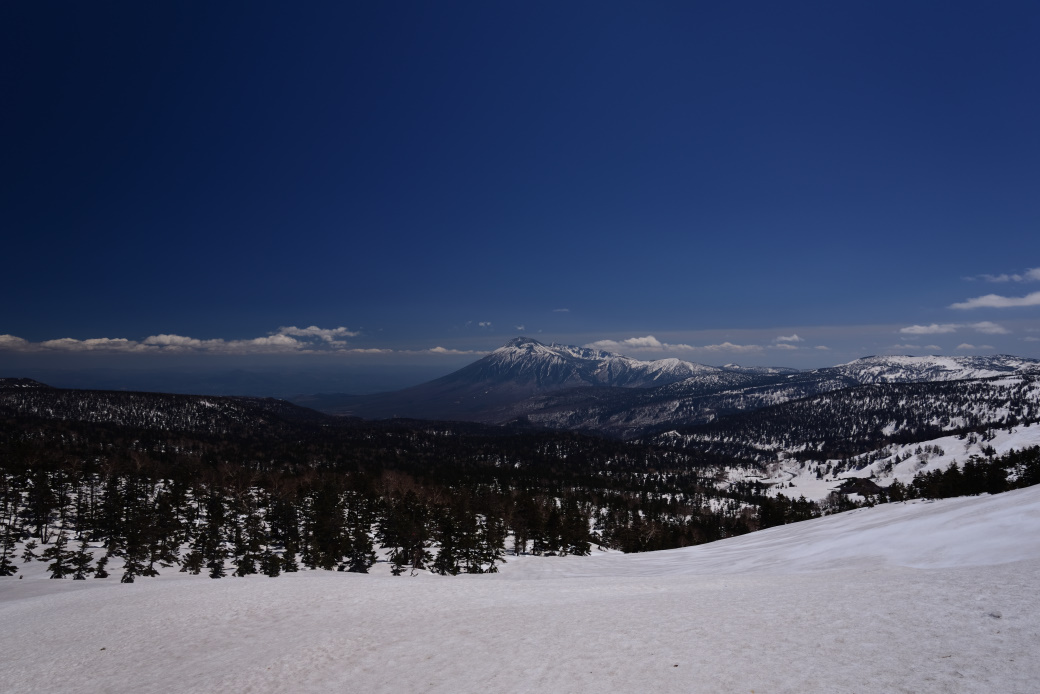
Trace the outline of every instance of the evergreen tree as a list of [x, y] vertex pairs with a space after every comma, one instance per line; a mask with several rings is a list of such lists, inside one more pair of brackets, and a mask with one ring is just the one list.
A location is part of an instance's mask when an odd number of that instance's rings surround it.
[[204, 559], [202, 551], [198, 548], [194, 548], [186, 554], [182, 563], [180, 571], [195, 575], [199, 575], [204, 565]]
[[169, 492], [159, 494], [151, 514], [153, 520], [147, 524], [149, 531], [148, 536], [149, 558], [148, 575], [158, 575], [158, 571], [154, 567], [157, 562], [160, 567], [167, 568], [180, 563], [179, 552], [183, 535], [181, 522], [174, 504], [173, 494]]
[[280, 575], [281, 571], [281, 561], [277, 554], [272, 551], [270, 547], [267, 547], [262, 554], [260, 560], [260, 569], [263, 574], [270, 577], [276, 577]]
[[380, 524], [379, 531], [382, 546], [391, 550], [390, 558], [393, 575], [401, 575], [405, 567], [410, 567], [413, 572], [424, 568], [432, 557], [428, 549], [429, 541], [428, 510], [411, 489], [402, 497], [391, 502], [384, 518]]
[[359, 573], [367, 573], [369, 569], [376, 561], [376, 556], [370, 532], [372, 521], [369, 505], [360, 495], [352, 495], [347, 515], [347, 532], [349, 536], [349, 542], [346, 548], [346, 555], [344, 564], [340, 568], [350, 572]]
[[209, 571], [209, 577], [215, 579], [222, 578], [226, 576], [224, 561], [226, 557], [226, 551], [219, 541], [213, 541], [208, 547], [206, 567]]
[[459, 561], [460, 557], [460, 530], [456, 519], [450, 509], [445, 509], [438, 520], [433, 540], [440, 546], [430, 570], [442, 575], [457, 575], [460, 571]]
[[0, 577], [5, 576], [11, 576], [16, 574], [18, 570], [13, 560], [16, 546], [16, 539], [14, 533], [10, 524], [4, 524], [0, 535]]
[[242, 532], [238, 533], [234, 551], [235, 557], [234, 561], [236, 568], [234, 575], [240, 577], [257, 573], [257, 564], [261, 559], [263, 548], [266, 543], [266, 534], [263, 528], [261, 520], [255, 508], [250, 507], [246, 512], [247, 514]]
[[311, 494], [304, 518], [304, 531], [307, 541], [304, 561], [310, 568], [335, 569], [345, 555], [349, 539], [346, 529], [346, 518], [343, 499], [336, 485], [330, 484], [322, 484]]
[[41, 543], [47, 544], [49, 540], [49, 524], [56, 505], [56, 499], [52, 489], [49, 475], [42, 469], [35, 469], [30, 475], [26, 499], [26, 505], [25, 512], [29, 522], [36, 527], [32, 537], [40, 538]]
[[214, 579], [223, 578], [226, 574], [224, 563], [227, 555], [223, 540], [222, 530], [225, 520], [225, 509], [223, 500], [214, 488], [210, 488], [207, 493], [206, 500], [206, 522], [202, 532], [202, 552], [209, 577]]
[[11, 576], [17, 574], [17, 568], [14, 563], [14, 557], [18, 535], [15, 529], [15, 523], [21, 494], [15, 487], [10, 478], [0, 468], [0, 576]]
[[286, 573], [297, 572], [299, 571], [299, 565], [296, 556], [296, 546], [292, 543], [288, 543], [286, 546], [280, 561], [282, 571]]
[[54, 544], [42, 552], [41, 559], [45, 561], [49, 560], [52, 562], [47, 566], [51, 579], [63, 579], [73, 571], [72, 566], [72, 561], [75, 553], [67, 550], [67, 537], [62, 529], [55, 538]]
[[85, 535], [81, 535], [78, 550], [71, 556], [71, 565], [74, 580], [85, 580], [88, 575], [95, 572], [95, 568], [90, 565], [93, 563], [93, 557], [89, 550], [88, 542]]

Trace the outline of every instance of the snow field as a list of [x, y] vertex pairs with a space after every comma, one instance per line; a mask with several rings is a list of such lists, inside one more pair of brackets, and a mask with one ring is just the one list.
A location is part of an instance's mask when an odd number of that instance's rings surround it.
[[1040, 486], [995, 496], [883, 505], [775, 528], [699, 547], [646, 554], [548, 558], [511, 558], [499, 575], [388, 577], [305, 570], [273, 579], [260, 576], [214, 580], [172, 572], [124, 586], [112, 580], [48, 580], [41, 571], [19, 579], [0, 579], [0, 692], [175, 692], [399, 692], [1036, 692], [1040, 683]]

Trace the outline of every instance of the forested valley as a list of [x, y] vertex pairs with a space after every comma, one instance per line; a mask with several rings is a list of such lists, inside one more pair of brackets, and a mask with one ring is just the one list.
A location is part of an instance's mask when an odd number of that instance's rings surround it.
[[711, 451], [566, 432], [406, 420], [372, 422], [328, 416], [273, 400], [50, 389], [34, 382], [9, 383], [0, 390], [0, 576], [16, 576], [25, 562], [45, 562], [51, 578], [107, 578], [127, 582], [173, 570], [213, 578], [319, 570], [366, 573], [378, 563], [395, 575], [429, 572], [446, 575], [493, 572], [511, 557], [585, 555], [597, 549], [638, 552], [694, 545], [877, 502], [1001, 491], [1040, 482], [1040, 449], [981, 459], [883, 488], [859, 487], [838, 491], [823, 503], [773, 494], [753, 478], [726, 477], [734, 468], [754, 472], [758, 462]]

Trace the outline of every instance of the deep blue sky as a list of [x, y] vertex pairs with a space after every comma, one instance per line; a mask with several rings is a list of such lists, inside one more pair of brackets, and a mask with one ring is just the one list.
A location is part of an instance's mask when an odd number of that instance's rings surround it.
[[[88, 366], [238, 368], [241, 353], [264, 352], [268, 368], [366, 369], [376, 364], [450, 370], [475, 356], [424, 352], [433, 347], [479, 353], [519, 333], [580, 344], [612, 340], [635, 357], [679, 356], [693, 361], [825, 365], [876, 352], [974, 354], [997, 351], [1040, 357], [1040, 293], [1040, 219], [1040, 3], [938, 3], [578, 3], [166, 3], [8, 3], [0, 9], [3, 82], [0, 218], [4, 294], [0, 316], [0, 371]], [[281, 342], [254, 343], [288, 326], [349, 329], [330, 339], [284, 331]], [[301, 355], [292, 340], [322, 350], [387, 349], [383, 354]], [[156, 334], [222, 342], [181, 344], [179, 354], [165, 354]], [[989, 307], [949, 308], [992, 293]]]

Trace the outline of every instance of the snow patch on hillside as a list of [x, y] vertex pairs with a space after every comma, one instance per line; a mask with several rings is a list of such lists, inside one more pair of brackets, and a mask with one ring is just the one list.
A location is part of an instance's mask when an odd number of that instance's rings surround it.
[[[917, 473], [946, 469], [951, 463], [962, 465], [973, 456], [985, 457], [987, 453], [1000, 456], [1011, 451], [1040, 446], [1040, 423], [1006, 429], [991, 429], [986, 436], [972, 435], [953, 435], [905, 445], [893, 445], [857, 456], [852, 460], [864, 467], [850, 469], [835, 473], [826, 473], [842, 465], [843, 461], [837, 459], [800, 461], [788, 458], [768, 466], [769, 474], [759, 480], [770, 487], [767, 493], [773, 495], [780, 493], [790, 497], [804, 496], [808, 499], [821, 500], [837, 489], [842, 480], [853, 478], [873, 478], [883, 487], [897, 480], [904, 484], [909, 484]], [[734, 468], [730, 474], [730, 480], [745, 479], [748, 473]]]

